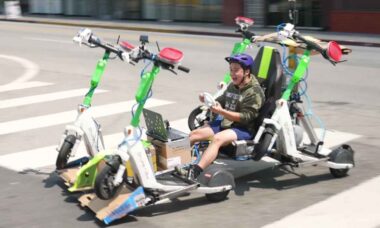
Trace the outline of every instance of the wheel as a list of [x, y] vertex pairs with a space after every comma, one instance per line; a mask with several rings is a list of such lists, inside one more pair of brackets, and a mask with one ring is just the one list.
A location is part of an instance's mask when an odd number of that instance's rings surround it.
[[201, 108], [201, 106], [199, 106], [191, 112], [188, 118], [188, 124], [189, 128], [191, 131], [200, 127], [203, 126], [205, 121], [209, 121], [209, 110], [205, 117], [201, 117], [205, 119], [203, 119], [199, 116], [203, 111]]
[[[94, 190], [96, 194], [100, 199], [107, 200], [113, 198], [121, 189], [123, 185], [123, 183], [117, 186], [114, 186], [113, 181], [114, 181], [117, 170], [115, 170], [110, 166], [106, 164], [103, 168], [98, 174], [95, 180]], [[127, 175], [126, 170], [122, 179], [127, 180], [125, 179]]]
[[[343, 145], [333, 150], [332, 152], [329, 156], [329, 161], [336, 163], [342, 163], [355, 164], [354, 159], [354, 152], [352, 148], [348, 145]], [[341, 178], [347, 176], [349, 169], [350, 168], [337, 169], [329, 168], [331, 175], [336, 178]]]
[[258, 144], [256, 145], [254, 149], [254, 153], [253, 160], [257, 161], [261, 159], [268, 151], [268, 149], [269, 147], [273, 136], [272, 133], [268, 132], [264, 132]]
[[331, 175], [336, 178], [341, 178], [347, 176], [347, 172], [348, 174], [349, 169], [337, 169], [329, 168], [330, 170]]
[[233, 175], [228, 171], [224, 169], [217, 166], [211, 166], [206, 169], [198, 178], [198, 182], [202, 185], [209, 187], [218, 187], [231, 185], [231, 189], [226, 189], [225, 191], [205, 194], [206, 199], [210, 201], [211, 202], [218, 202], [222, 201], [226, 199], [230, 191], [230, 190], [235, 188], [235, 183]]
[[222, 201], [226, 199], [230, 191], [230, 190], [222, 192], [207, 194], [205, 194], [205, 197], [211, 202], [218, 202]]
[[59, 150], [56, 162], [56, 169], [59, 170], [65, 168], [66, 165], [70, 157], [72, 149], [75, 143], [76, 139], [77, 138], [73, 135], [67, 135], [60, 149]]

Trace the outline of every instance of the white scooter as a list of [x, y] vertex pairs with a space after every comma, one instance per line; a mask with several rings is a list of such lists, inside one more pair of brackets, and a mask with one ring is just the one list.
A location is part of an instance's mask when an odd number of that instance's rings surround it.
[[[155, 78], [161, 69], [168, 70], [175, 73], [174, 68], [189, 73], [189, 69], [179, 65], [183, 57], [182, 51], [172, 48], [163, 48], [157, 55], [147, 50], [144, 45], [148, 41], [145, 35], [145, 40], [142, 45], [136, 48], [125, 42], [120, 43], [130, 54], [130, 59], [135, 62], [144, 59], [152, 61], [153, 65], [151, 71], [144, 73], [141, 79], [139, 87], [136, 94], [136, 99], [138, 106], [131, 121], [131, 125], [125, 128], [125, 137], [115, 153], [99, 153], [78, 171], [77, 178], [71, 190], [80, 189], [94, 183], [94, 190], [97, 196], [101, 199], [110, 199], [117, 195], [122, 186], [125, 184], [134, 189], [143, 189], [143, 200], [139, 202], [141, 206], [160, 203], [169, 199], [177, 198], [187, 192], [196, 192], [205, 194], [208, 199], [212, 201], [217, 201], [224, 200], [227, 196], [229, 192], [234, 186], [233, 178], [230, 174], [221, 172], [211, 177], [208, 182], [200, 182], [189, 180], [179, 175], [172, 169], [154, 173], [145, 150], [141, 141], [141, 130], [139, 127], [140, 116]], [[130, 160], [134, 175], [133, 181], [127, 179], [125, 164]], [[218, 181], [222, 178], [226, 178], [224, 182]], [[100, 164], [104, 161], [103, 165]]]
[[[254, 160], [259, 160], [266, 155], [275, 159], [279, 162], [279, 165], [289, 165], [293, 167], [301, 167], [320, 164], [329, 167], [332, 175], [337, 178], [346, 176], [349, 170], [354, 167], [354, 152], [350, 146], [344, 145], [332, 150], [323, 146], [323, 141], [319, 140], [316, 134], [309, 118], [304, 112], [302, 108], [299, 104], [302, 103], [300, 99], [290, 99], [295, 87], [304, 76], [310, 62], [310, 56], [312, 51], [322, 54], [322, 56], [333, 64], [339, 63], [342, 55], [342, 51], [339, 45], [334, 41], [329, 42], [327, 48], [323, 48], [317, 43], [302, 36], [295, 30], [293, 24], [287, 24], [280, 33], [283, 37], [293, 39], [305, 45], [305, 50], [296, 69], [280, 99], [275, 102], [275, 107], [274, 112], [271, 116], [264, 118], [253, 140], [237, 141], [233, 143], [235, 147], [232, 156], [234, 157], [245, 156]], [[310, 144], [302, 144], [303, 132], [296, 134], [295, 129], [299, 130], [300, 128], [304, 130], [310, 140]], [[207, 101], [210, 105], [214, 102]], [[213, 98], [208, 95], [208, 99]]]
[[[56, 162], [56, 166], [57, 170], [67, 168], [67, 164], [70, 157], [74, 157], [79, 144], [83, 137], [87, 152], [92, 157], [100, 151], [104, 150], [105, 148], [100, 125], [93, 117], [91, 113], [91, 107], [92, 97], [96, 89], [103, 74], [111, 53], [115, 53], [122, 61], [129, 57], [122, 49], [113, 45], [103, 42], [98, 38], [94, 36], [90, 29], [82, 29], [72, 40], [80, 45], [83, 43], [87, 46], [94, 48], [95, 47], [102, 47], [105, 51], [102, 59], [99, 60], [97, 64], [91, 80], [90, 88], [85, 97], [82, 104], [78, 106], [78, 114], [74, 123], [66, 126], [60, 142], [57, 148], [58, 154]], [[79, 161], [83, 164], [87, 162], [87, 158]]]

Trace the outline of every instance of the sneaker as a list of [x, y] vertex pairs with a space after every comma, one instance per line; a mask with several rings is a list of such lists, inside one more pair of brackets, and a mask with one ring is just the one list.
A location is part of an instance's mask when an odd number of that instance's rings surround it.
[[190, 169], [189, 167], [186, 178], [193, 181], [196, 181], [195, 171], [194, 170], [194, 166], [192, 165], [190, 165]]
[[177, 174], [183, 178], [185, 178], [194, 181], [196, 180], [196, 176], [195, 174], [194, 167], [195, 166], [191, 165], [187, 167], [181, 167], [177, 166], [174, 168], [176, 173]]
[[176, 174], [177, 174], [182, 177], [185, 178], [187, 177], [188, 170], [186, 169], [185, 168], [185, 167], [176, 166], [174, 169]]

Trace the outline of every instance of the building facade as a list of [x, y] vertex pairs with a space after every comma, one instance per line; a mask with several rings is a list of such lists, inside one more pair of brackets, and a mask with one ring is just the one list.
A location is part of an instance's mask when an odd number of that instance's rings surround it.
[[[76, 16], [91, 17], [107, 19], [121, 19], [175, 21], [220, 23], [228, 25], [234, 24], [234, 18], [241, 15], [254, 18], [256, 26], [272, 26], [289, 21], [289, 9], [291, 1], [287, 0], [20, 0], [23, 12], [33, 14], [55, 14], [69, 16]], [[298, 11], [298, 26], [335, 31], [349, 32], [380, 33], [380, 0], [293, 0], [296, 4], [296, 8]], [[5, 0], [0, 0], [2, 6]]]

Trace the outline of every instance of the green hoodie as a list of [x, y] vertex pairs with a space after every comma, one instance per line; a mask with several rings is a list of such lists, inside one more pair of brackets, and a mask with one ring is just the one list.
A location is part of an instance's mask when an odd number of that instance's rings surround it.
[[229, 120], [225, 118], [222, 120], [221, 127], [224, 128], [241, 127], [247, 129], [251, 132], [254, 132], [255, 126], [255, 119], [259, 116], [259, 111], [264, 102], [265, 96], [263, 91], [259, 83], [254, 75], [251, 75], [251, 79], [249, 83], [240, 89], [231, 82], [224, 93], [215, 100], [220, 103], [223, 108], [230, 111], [239, 112], [240, 114], [240, 122], [234, 122]]

